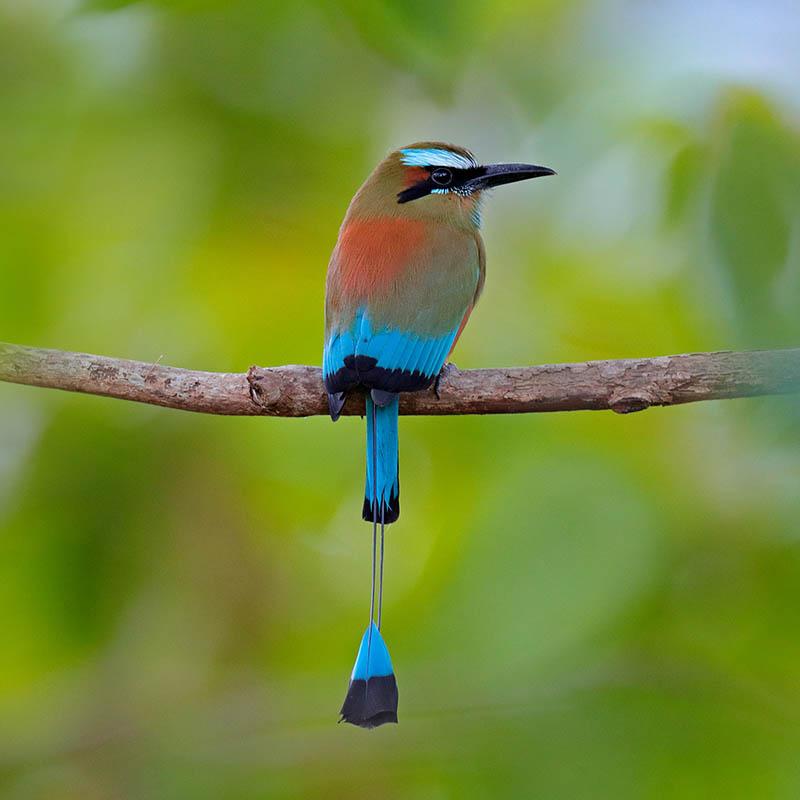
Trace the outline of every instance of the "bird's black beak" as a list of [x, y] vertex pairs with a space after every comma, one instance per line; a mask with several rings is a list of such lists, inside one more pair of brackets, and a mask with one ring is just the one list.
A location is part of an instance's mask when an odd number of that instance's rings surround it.
[[558, 174], [553, 170], [543, 166], [515, 163], [487, 165], [480, 168], [482, 172], [465, 183], [471, 190], [482, 190], [510, 183], [533, 178]]

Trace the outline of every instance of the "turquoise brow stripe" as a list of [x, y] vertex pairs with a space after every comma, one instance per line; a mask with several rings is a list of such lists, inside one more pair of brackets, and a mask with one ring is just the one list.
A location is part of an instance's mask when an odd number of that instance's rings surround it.
[[439, 148], [408, 148], [400, 151], [403, 155], [402, 162], [410, 166], [443, 166], [464, 169], [468, 169], [477, 166], [476, 162], [472, 159], [451, 151]]

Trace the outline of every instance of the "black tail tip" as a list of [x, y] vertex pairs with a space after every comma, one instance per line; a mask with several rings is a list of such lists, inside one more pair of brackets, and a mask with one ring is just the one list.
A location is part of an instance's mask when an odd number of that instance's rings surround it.
[[375, 521], [387, 524], [395, 522], [399, 517], [399, 496], [393, 493], [390, 497], [388, 505], [382, 502], [378, 504], [377, 513], [375, 513], [373, 502], [371, 498], [365, 497], [362, 510], [362, 518], [366, 521], [371, 523]]
[[387, 723], [397, 723], [398, 691], [395, 676], [393, 674], [386, 676], [375, 676], [367, 680], [359, 679], [350, 681], [346, 697], [340, 712], [341, 716], [339, 723], [344, 722], [368, 729], [372, 729]]

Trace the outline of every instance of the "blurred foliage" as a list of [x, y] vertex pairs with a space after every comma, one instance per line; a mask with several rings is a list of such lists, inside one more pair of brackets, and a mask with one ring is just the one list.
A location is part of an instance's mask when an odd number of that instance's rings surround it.
[[[226, 798], [321, 797], [796, 798], [800, 792], [800, 598], [800, 418], [796, 397], [730, 401], [632, 415], [580, 414], [401, 420], [404, 518], [389, 531], [384, 629], [398, 675], [401, 725], [370, 733], [334, 724], [367, 612], [370, 532], [359, 520], [364, 458], [362, 421], [209, 418], [4, 384], [0, 388], [0, 793], [8, 798]], [[348, 199], [384, 152], [417, 139], [456, 140], [485, 160], [534, 161], [557, 168], [559, 177], [497, 191], [485, 209], [488, 288], [454, 356], [461, 368], [725, 349], [797, 346], [800, 336], [800, 172], [797, 15], [790, 3], [649, 4], [392, 0], [284, 3], [217, 0], [0, 0], [0, 339], [220, 371], [244, 371], [249, 364], [320, 363], [325, 268]]]

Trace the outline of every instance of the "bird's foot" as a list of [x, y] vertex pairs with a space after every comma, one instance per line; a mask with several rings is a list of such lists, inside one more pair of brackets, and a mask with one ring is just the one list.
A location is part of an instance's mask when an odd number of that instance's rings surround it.
[[437, 400], [440, 399], [439, 391], [441, 382], [444, 379], [448, 376], [458, 371], [457, 366], [451, 362], [447, 362], [441, 368], [435, 380], [433, 390]]

